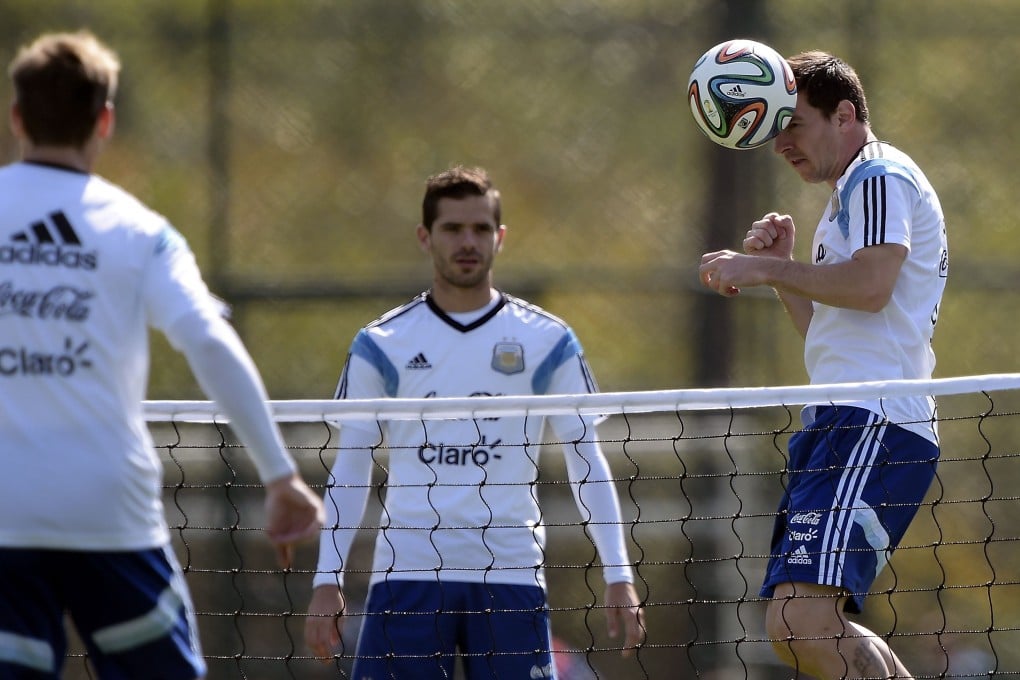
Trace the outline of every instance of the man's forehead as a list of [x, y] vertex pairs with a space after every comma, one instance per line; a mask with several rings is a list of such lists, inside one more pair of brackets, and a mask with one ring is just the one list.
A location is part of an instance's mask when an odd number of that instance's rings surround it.
[[483, 196], [470, 195], [461, 198], [441, 197], [437, 203], [437, 222], [454, 223], [486, 223], [495, 224], [495, 198], [490, 194]]
[[797, 102], [794, 111], [793, 118], [803, 120], [824, 117], [821, 110], [811, 105], [805, 93], [798, 93]]

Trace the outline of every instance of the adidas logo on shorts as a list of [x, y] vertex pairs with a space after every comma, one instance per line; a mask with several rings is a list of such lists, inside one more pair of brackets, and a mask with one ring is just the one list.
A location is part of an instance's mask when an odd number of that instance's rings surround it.
[[804, 545], [801, 545], [790, 554], [787, 558], [787, 564], [806, 565], [812, 565], [813, 561]]

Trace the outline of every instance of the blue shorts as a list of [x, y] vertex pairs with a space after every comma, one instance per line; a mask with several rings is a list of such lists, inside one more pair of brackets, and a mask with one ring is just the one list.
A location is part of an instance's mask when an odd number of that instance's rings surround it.
[[544, 590], [537, 586], [452, 582], [391, 580], [373, 585], [369, 593], [352, 675], [353, 680], [417, 679], [421, 680], [453, 678], [455, 658], [462, 658], [466, 679], [471, 680], [494, 678], [554, 678], [549, 617]]
[[63, 622], [66, 610], [87, 649], [89, 659], [99, 678], [106, 680], [134, 679], [189, 680], [205, 675], [206, 669], [197, 636], [193, 610], [181, 569], [169, 547], [135, 551], [101, 552], [40, 549], [0, 548], [0, 680], [59, 679], [68, 644]]
[[817, 409], [815, 422], [791, 438], [786, 488], [776, 517], [768, 566], [761, 594], [771, 599], [776, 585], [783, 583], [813, 583], [841, 588], [849, 595], [844, 610], [860, 613], [867, 592], [907, 530], [935, 476], [939, 450], [930, 440], [890, 423], [871, 411], [849, 406], [828, 406]]

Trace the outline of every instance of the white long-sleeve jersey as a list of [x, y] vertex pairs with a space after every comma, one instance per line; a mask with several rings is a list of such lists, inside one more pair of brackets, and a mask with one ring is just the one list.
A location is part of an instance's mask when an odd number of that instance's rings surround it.
[[0, 466], [0, 546], [103, 550], [129, 550], [156, 547], [170, 541], [162, 506], [162, 465], [153, 448], [142, 409], [149, 373], [149, 327], [163, 331], [174, 346], [185, 353], [207, 393], [220, 403], [252, 455], [264, 482], [292, 473], [295, 468], [269, 415], [261, 380], [235, 332], [222, 317], [224, 306], [208, 293], [187, 243], [171, 225], [123, 190], [94, 175], [39, 164], [16, 163], [0, 169]]
[[[315, 585], [341, 584], [350, 546], [365, 509], [374, 465], [386, 468], [386, 489], [376, 542], [371, 582], [389, 579], [456, 581], [544, 585], [545, 537], [536, 493], [544, 418], [522, 416], [457, 420], [344, 422], [326, 494], [327, 530], [321, 540]], [[562, 321], [535, 306], [506, 295], [478, 318], [465, 324], [442, 312], [425, 293], [364, 328], [355, 338], [338, 386], [337, 398], [409, 398], [586, 393], [596, 389], [577, 337]], [[622, 530], [621, 512], [609, 465], [597, 441], [592, 418], [564, 416], [547, 419], [562, 446], [575, 499], [598, 551], [607, 583], [633, 581]]]

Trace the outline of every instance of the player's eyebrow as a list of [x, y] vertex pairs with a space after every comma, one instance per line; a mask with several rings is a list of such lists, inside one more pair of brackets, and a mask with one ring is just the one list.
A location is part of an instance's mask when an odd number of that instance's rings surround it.
[[495, 230], [497, 227], [491, 222], [486, 221], [476, 222], [460, 222], [452, 220], [444, 220], [436, 223], [437, 226], [446, 228], [459, 227], [478, 227], [491, 230]]

